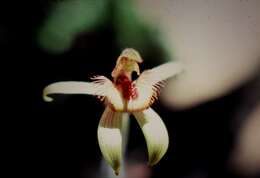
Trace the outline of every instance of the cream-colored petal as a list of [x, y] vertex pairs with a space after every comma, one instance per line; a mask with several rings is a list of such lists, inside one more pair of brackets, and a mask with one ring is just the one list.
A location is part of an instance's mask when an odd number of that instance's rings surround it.
[[129, 101], [127, 107], [128, 111], [136, 111], [144, 109], [149, 107], [155, 100], [156, 99], [161, 87], [163, 86], [162, 83], [165, 80], [178, 74], [183, 71], [183, 68], [180, 62], [169, 62], [156, 67], [149, 70], [144, 71], [140, 76], [135, 82], [136, 87], [137, 89], [138, 97], [134, 99]]
[[143, 60], [140, 55], [139, 52], [132, 48], [128, 48], [124, 49], [120, 55], [119, 59], [118, 59], [117, 63], [119, 62], [121, 57], [125, 57], [129, 58], [129, 59], [139, 63], [142, 63], [143, 61]]
[[102, 96], [106, 97], [109, 102], [113, 107], [116, 110], [118, 110], [122, 111], [124, 107], [123, 101], [120, 92], [116, 89], [114, 85], [109, 79], [104, 76], [97, 76], [92, 78], [94, 82], [77, 82], [75, 81], [59, 82], [51, 84], [44, 88], [43, 93], [43, 97], [45, 101], [50, 102], [54, 99], [47, 95], [56, 94], [86, 94], [93, 95]]
[[[53, 98], [47, 95], [56, 94], [85, 94], [96, 95], [97, 91], [99, 87], [98, 84], [96, 84], [92, 82], [81, 82], [71, 81], [68, 81], [64, 82], [59, 82], [53, 83], [44, 88], [43, 93], [43, 97], [45, 101], [49, 102], [53, 101]], [[100, 95], [100, 92], [99, 93]]]
[[145, 137], [148, 150], [149, 160], [149, 165], [153, 166], [154, 165], [159, 162], [166, 152], [168, 148], [169, 140], [168, 133], [166, 128], [163, 122], [160, 117], [152, 108], [147, 108], [149, 109], [139, 112], [135, 112], [133, 113], [137, 120], [142, 130]]
[[104, 76], [97, 76], [92, 78], [93, 82], [94, 83], [99, 85], [98, 90], [96, 93], [96, 94], [101, 96], [105, 96], [109, 103], [113, 108], [114, 110], [119, 111], [123, 111], [124, 109], [124, 102], [122, 98], [121, 94], [118, 89], [114, 86], [113, 82]]
[[129, 100], [127, 104], [127, 110], [130, 112], [143, 110], [149, 107], [154, 101], [157, 96], [157, 91], [153, 90], [154, 86], [152, 85], [148, 82], [144, 81], [145, 82], [140, 82], [136, 85], [137, 91], [137, 98]]
[[123, 113], [121, 112], [114, 112], [110, 107], [106, 107], [106, 108], [102, 116], [99, 124], [97, 133], [98, 135], [98, 141], [100, 148], [105, 160], [108, 162], [113, 169], [116, 175], [120, 174], [119, 173], [120, 166], [122, 159], [122, 121]]
[[141, 75], [140, 77], [142, 77], [147, 80], [154, 84], [161, 81], [165, 80], [176, 75], [180, 73], [184, 70], [183, 67], [183, 65], [178, 61], [174, 61], [176, 62], [171, 62], [160, 65], [149, 70], [144, 71]]

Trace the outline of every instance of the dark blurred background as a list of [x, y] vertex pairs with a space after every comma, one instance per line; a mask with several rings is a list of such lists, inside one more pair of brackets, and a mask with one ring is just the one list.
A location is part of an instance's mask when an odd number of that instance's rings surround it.
[[[147, 22], [137, 15], [135, 1], [103, 0], [92, 1], [88, 0], [62, 1], [39, 0], [34, 2], [1, 2], [0, 11], [0, 41], [2, 57], [2, 62], [8, 63], [10, 67], [3, 70], [4, 74], [11, 86], [9, 92], [13, 93], [9, 100], [10, 108], [9, 115], [3, 117], [7, 122], [10, 129], [6, 134], [11, 153], [7, 163], [15, 164], [8, 174], [12, 177], [25, 175], [35, 177], [74, 177], [83, 178], [108, 177], [100, 173], [102, 157], [98, 145], [96, 133], [99, 120], [104, 109], [103, 105], [98, 102], [95, 97], [83, 95], [64, 96], [56, 95], [54, 103], [45, 103], [42, 99], [42, 91], [45, 86], [53, 82], [70, 80], [79, 81], [88, 81], [91, 76], [101, 74], [109, 77], [118, 56], [125, 47], [132, 47], [138, 50], [144, 59], [141, 69], [146, 69], [171, 60], [176, 60], [170, 56], [175, 53], [163, 42], [161, 26]], [[128, 178], [135, 177], [211, 178], [227, 177], [232, 178], [255, 178], [259, 176], [260, 164], [260, 135], [259, 114], [255, 114], [254, 127], [250, 127], [250, 117], [259, 107], [260, 76], [259, 72], [255, 72], [245, 80], [231, 89], [211, 98], [190, 105], [178, 107], [178, 103], [172, 104], [160, 100], [152, 106], [160, 115], [168, 128], [170, 143], [168, 151], [159, 164], [152, 168], [146, 166], [147, 154], [145, 142], [141, 130], [135, 120], [131, 116], [130, 136], [126, 154], [126, 174]], [[238, 157], [243, 153], [236, 151], [240, 142], [241, 130], [246, 130], [245, 139], [255, 140], [249, 149], [242, 147], [242, 151], [246, 156]], [[247, 146], [252, 142], [241, 141]], [[158, 9], [160, 4], [153, 2]], [[166, 92], [174, 93], [169, 88]], [[175, 85], [173, 80], [170, 85]]]

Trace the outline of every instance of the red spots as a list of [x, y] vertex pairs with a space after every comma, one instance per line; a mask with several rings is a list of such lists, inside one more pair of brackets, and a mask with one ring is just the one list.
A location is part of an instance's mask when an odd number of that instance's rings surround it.
[[138, 92], [136, 87], [134, 83], [132, 81], [132, 86], [131, 84], [132, 88], [131, 87], [132, 96], [131, 94], [132, 99], [136, 99], [138, 96]]
[[137, 88], [136, 88], [134, 83], [126, 76], [124, 75], [119, 75], [117, 79], [115, 84], [122, 93], [124, 99], [128, 100], [132, 99], [136, 99], [138, 95]]

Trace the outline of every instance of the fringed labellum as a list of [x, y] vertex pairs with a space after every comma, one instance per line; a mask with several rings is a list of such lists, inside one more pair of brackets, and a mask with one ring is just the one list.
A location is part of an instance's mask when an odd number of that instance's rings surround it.
[[[119, 173], [122, 157], [122, 115], [126, 113], [133, 114], [135, 117], [144, 134], [148, 149], [149, 165], [156, 165], [167, 151], [169, 141], [166, 127], [158, 114], [150, 107], [158, 97], [160, 88], [163, 86], [163, 81], [181, 72], [182, 68], [180, 64], [176, 62], [167, 63], [143, 72], [140, 74], [139, 64], [143, 61], [140, 55], [136, 50], [127, 47], [118, 58], [114, 69], [111, 74], [113, 79], [112, 81], [104, 76], [96, 76], [92, 78], [93, 82], [77, 82], [75, 81], [59, 82], [48, 85], [43, 92], [43, 97], [45, 101], [52, 101], [51, 94], [82, 94], [95, 95], [106, 104], [106, 108], [101, 118], [98, 128], [98, 140], [101, 151], [105, 159], [111, 166], [114, 170], [117, 176]], [[132, 73], [137, 72], [138, 77], [136, 80], [132, 80]]]

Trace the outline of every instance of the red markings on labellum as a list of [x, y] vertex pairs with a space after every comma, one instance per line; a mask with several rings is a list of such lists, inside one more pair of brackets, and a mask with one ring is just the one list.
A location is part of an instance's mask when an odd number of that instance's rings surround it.
[[116, 85], [122, 93], [124, 99], [128, 100], [132, 99], [136, 99], [138, 96], [137, 88], [136, 88], [134, 83], [125, 75], [119, 75], [117, 79], [115, 85], [116, 83]]

